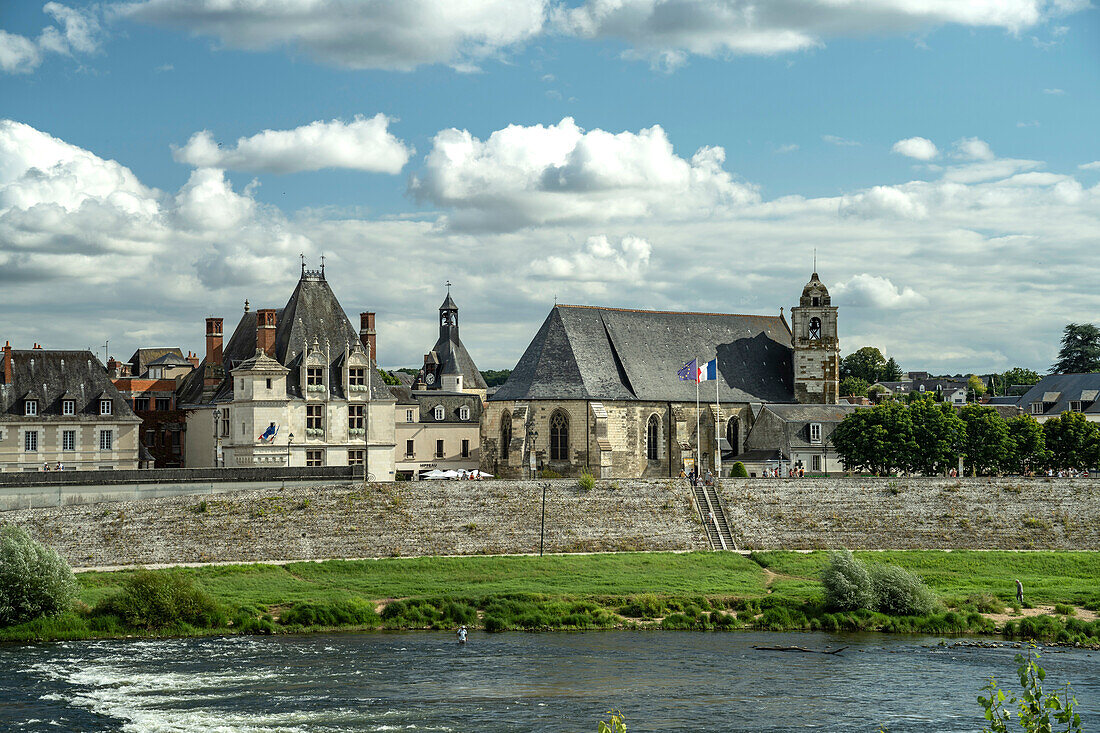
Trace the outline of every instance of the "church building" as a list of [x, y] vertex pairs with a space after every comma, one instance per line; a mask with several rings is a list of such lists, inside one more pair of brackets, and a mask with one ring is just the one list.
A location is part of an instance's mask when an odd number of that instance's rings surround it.
[[191, 467], [216, 466], [235, 467], [361, 465], [366, 461], [375, 480], [394, 480], [394, 399], [376, 368], [374, 313], [362, 313], [358, 335], [325, 279], [324, 270], [307, 270], [303, 264], [301, 278], [284, 308], [246, 309], [229, 340], [223, 347], [222, 318], [207, 318], [207, 356], [179, 387], [176, 400], [187, 412], [186, 466]]
[[[765, 404], [834, 404], [838, 401], [839, 353], [837, 310], [815, 271], [804, 288], [798, 306], [792, 309], [790, 325], [782, 314], [774, 316], [652, 311], [585, 306], [555, 305], [507, 380], [488, 401], [482, 421], [481, 469], [502, 477], [527, 476], [544, 470], [571, 476], [587, 471], [599, 477], [675, 476], [698, 463], [701, 471], [714, 470], [745, 449], [745, 439]], [[678, 371], [694, 358], [701, 364], [717, 359], [716, 378], [699, 384], [697, 409], [695, 382], [679, 380]]]

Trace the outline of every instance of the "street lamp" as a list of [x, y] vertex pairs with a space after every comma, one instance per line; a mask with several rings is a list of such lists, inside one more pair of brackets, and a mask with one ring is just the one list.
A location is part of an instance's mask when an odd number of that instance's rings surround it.
[[288, 436], [287, 449], [287, 467], [290, 467], [291, 463], [291, 447], [294, 439], [294, 435], [291, 431]]
[[215, 445], [214, 466], [218, 468], [220, 461], [220, 426], [221, 410], [216, 408], [213, 411]]

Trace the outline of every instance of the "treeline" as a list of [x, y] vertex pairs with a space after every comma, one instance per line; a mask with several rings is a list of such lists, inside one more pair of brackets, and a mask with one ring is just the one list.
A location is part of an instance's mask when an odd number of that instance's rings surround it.
[[847, 470], [884, 475], [899, 473], [941, 475], [959, 465], [959, 459], [963, 458], [966, 473], [972, 475], [1025, 474], [1051, 470], [1089, 470], [1100, 464], [1100, 426], [1087, 421], [1082, 413], [1067, 412], [1040, 425], [1034, 418], [1025, 414], [1005, 419], [992, 407], [972, 403], [958, 409], [947, 404], [934, 402], [926, 396], [912, 394], [908, 402], [888, 401], [870, 408], [857, 410], [842, 421], [831, 434], [830, 442]]

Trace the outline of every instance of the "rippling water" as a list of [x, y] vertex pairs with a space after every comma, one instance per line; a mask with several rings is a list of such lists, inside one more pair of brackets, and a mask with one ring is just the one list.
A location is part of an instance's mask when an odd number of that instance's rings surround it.
[[[79, 642], [0, 647], [0, 728], [21, 731], [220, 731], [238, 733], [285, 731], [595, 731], [595, 722], [612, 706], [626, 713], [630, 731], [877, 731], [881, 724], [893, 732], [980, 730], [982, 721], [974, 698], [991, 674], [1007, 685], [1014, 681], [1013, 649], [942, 648], [933, 639], [876, 635], [636, 632], [471, 635], [471, 643], [460, 647], [445, 633], [403, 633], [286, 637], [245, 637], [181, 640]], [[1051, 680], [1072, 682], [1088, 730], [1100, 730], [1100, 651], [1049, 650], [1042, 659]], [[753, 651], [753, 644], [788, 644], [819, 648], [850, 645], [841, 656]]]

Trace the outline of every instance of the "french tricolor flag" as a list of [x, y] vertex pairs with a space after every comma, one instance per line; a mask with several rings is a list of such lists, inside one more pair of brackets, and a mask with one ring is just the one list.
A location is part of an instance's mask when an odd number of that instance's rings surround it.
[[708, 381], [717, 379], [717, 359], [715, 359], [698, 366], [696, 382]]

